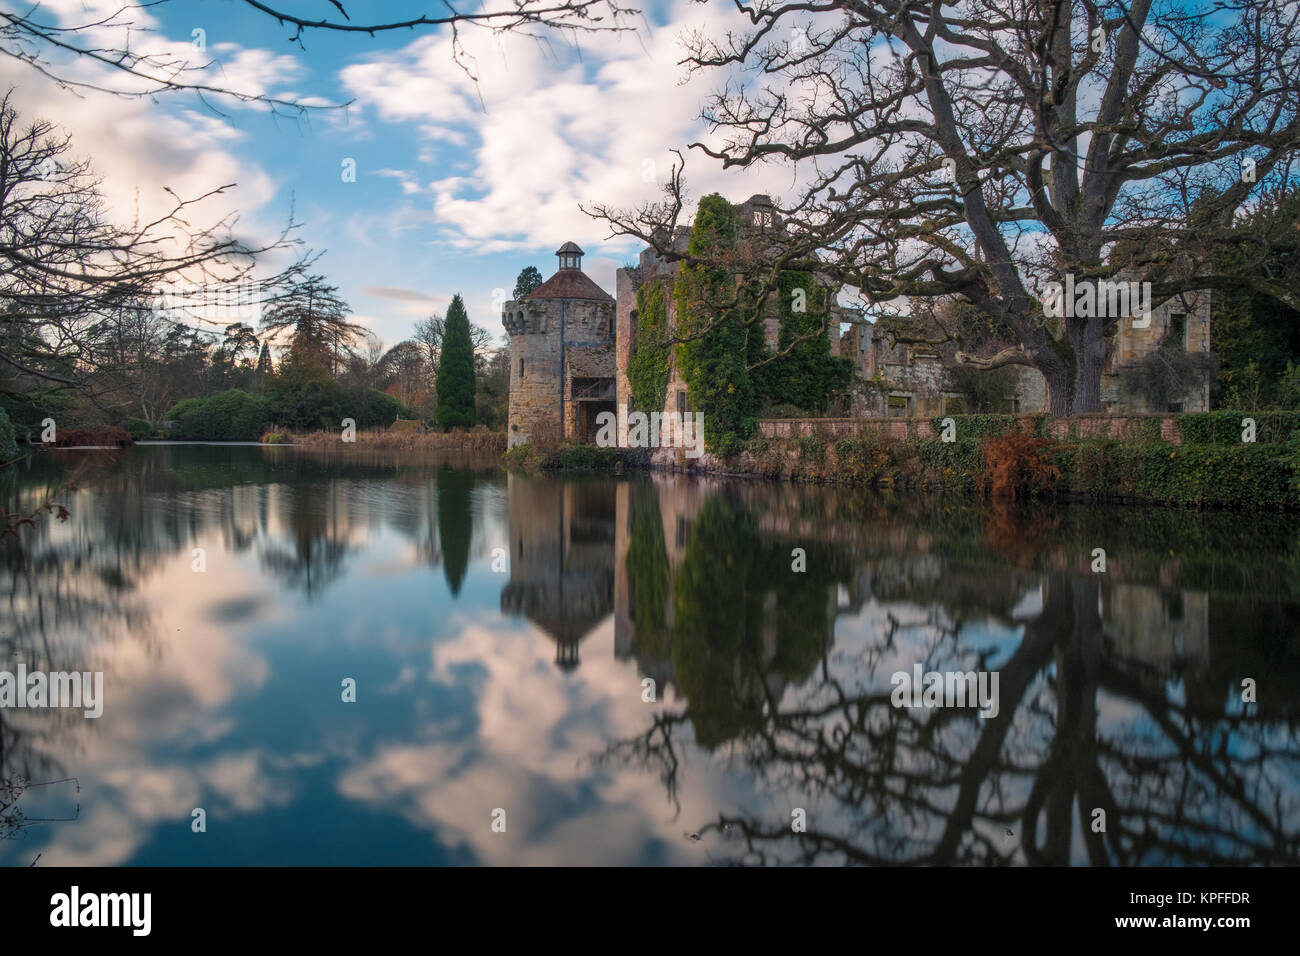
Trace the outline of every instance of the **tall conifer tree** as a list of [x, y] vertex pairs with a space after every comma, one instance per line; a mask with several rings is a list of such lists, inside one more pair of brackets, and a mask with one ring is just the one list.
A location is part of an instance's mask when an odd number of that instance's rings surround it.
[[441, 356], [436, 383], [437, 398], [436, 423], [443, 428], [472, 426], [476, 423], [474, 353], [468, 316], [461, 295], [455, 294], [446, 313]]

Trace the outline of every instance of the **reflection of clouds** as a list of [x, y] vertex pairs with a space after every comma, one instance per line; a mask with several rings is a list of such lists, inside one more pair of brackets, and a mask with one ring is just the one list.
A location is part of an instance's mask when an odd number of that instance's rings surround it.
[[192, 745], [215, 743], [235, 729], [235, 720], [221, 712], [237, 699], [250, 696], [264, 685], [271, 671], [267, 659], [245, 643], [242, 630], [231, 625], [226, 610], [248, 601], [258, 606], [257, 623], [273, 622], [282, 612], [258, 597], [264, 580], [230, 553], [209, 553], [206, 573], [193, 573], [189, 553], [182, 550], [141, 583], [138, 598], [154, 610], [157, 638], [153, 645], [86, 637], [85, 667], [105, 670], [105, 709], [101, 719], [76, 721], [69, 727], [80, 754], [68, 769], [80, 780], [80, 813], [74, 822], [52, 824], [40, 834], [50, 842], [40, 847], [42, 865], [112, 865], [125, 863], [152, 838], [151, 829], [162, 824], [188, 828], [190, 811], [201, 805], [212, 815], [250, 813], [289, 802], [292, 762], [253, 751], [220, 755], [202, 763], [175, 765], [150, 759], [153, 748], [178, 739]]
[[273, 778], [263, 764], [263, 757], [255, 751], [246, 753], [222, 755], [203, 767], [200, 772], [206, 791], [215, 793], [235, 812], [251, 813], [270, 806], [281, 806], [289, 803], [292, 797], [292, 788], [287, 780]]
[[[337, 787], [345, 797], [397, 813], [413, 825], [434, 831], [442, 844], [469, 847], [481, 862], [496, 864], [545, 864], [614, 863], [644, 857], [656, 843], [663, 862], [703, 861], [708, 844], [687, 842], [681, 833], [685, 822], [716, 818], [719, 809], [753, 797], [751, 793], [727, 793], [736, 786], [722, 775], [720, 763], [697, 766], [682, 797], [683, 814], [676, 820], [660, 789], [648, 786], [640, 770], [592, 764], [591, 756], [604, 750], [611, 738], [644, 731], [654, 706], [674, 706], [674, 701], [644, 704], [634, 662], [619, 662], [613, 658], [613, 623], [610, 617], [584, 641], [584, 664], [568, 675], [554, 668], [552, 643], [539, 632], [467, 622], [451, 641], [435, 645], [429, 678], [432, 684], [473, 689], [475, 726], [471, 736], [457, 735], [456, 724], [424, 728], [425, 743], [382, 743], [342, 772]], [[499, 806], [507, 811], [507, 833], [492, 833], [491, 812]]]
[[201, 764], [160, 766], [156, 763], [117, 766], [97, 774], [92, 768], [82, 780], [82, 809], [77, 822], [51, 830], [52, 841], [42, 848], [42, 862], [51, 865], [106, 866], [127, 863], [154, 835], [158, 827], [174, 827], [198, 840], [213, 838], [211, 834], [195, 834], [190, 830], [192, 809], [203, 807], [210, 820], [241, 814], [251, 814], [287, 804], [295, 797], [291, 774], [294, 767], [315, 762], [316, 757], [278, 758], [254, 750], [236, 754], [225, 754]]
[[[149, 582], [145, 596], [158, 611], [161, 652], [154, 654], [137, 644], [115, 644], [106, 666], [106, 697], [103, 739], [123, 741], [194, 734], [208, 736], [214, 712], [236, 697], [251, 694], [263, 685], [269, 674], [268, 661], [237, 638], [238, 631], [212, 615], [212, 608], [226, 608], [258, 587], [242, 564], [224, 556], [210, 556], [207, 573], [192, 573], [188, 555], [180, 555]], [[274, 614], [265, 609], [258, 619], [262, 622]]]

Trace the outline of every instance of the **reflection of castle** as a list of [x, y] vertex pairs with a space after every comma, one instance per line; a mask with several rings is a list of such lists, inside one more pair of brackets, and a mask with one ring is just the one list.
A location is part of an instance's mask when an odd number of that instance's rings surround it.
[[556, 642], [556, 664], [567, 671], [579, 665], [578, 644], [613, 610], [613, 532], [614, 518], [612, 488], [600, 483], [567, 483], [530, 479], [511, 474], [508, 479], [508, 503], [511, 549], [510, 578], [501, 595], [501, 609], [528, 617]]
[[[753, 538], [734, 540], [725, 532], [715, 548], [691, 552], [690, 546], [705, 508], [720, 504], [721, 483], [707, 479], [669, 480], [657, 475], [651, 482], [619, 485], [615, 545], [615, 658], [621, 660], [635, 659], [640, 675], [654, 679], [657, 687], [682, 683], [674, 665], [675, 644], [684, 625], [676, 618], [683, 608], [695, 614], [699, 598], [717, 602], [738, 601], [722, 610], [725, 618], [753, 639], [746, 651], [756, 656], [734, 662], [737, 669], [750, 666], [762, 675], [769, 694], [778, 698], [787, 683], [807, 677], [804, 666], [792, 663], [794, 644], [815, 648], [814, 657], [831, 649], [836, 616], [855, 613], [861, 608], [867, 580], [860, 574], [839, 575], [822, 566], [800, 574], [790, 573], [791, 547], [809, 543], [771, 526], [768, 513], [755, 502], [738, 503], [737, 512], [756, 518]], [[691, 577], [698, 575], [701, 561], [711, 565], [731, 564], [731, 559], [752, 559], [742, 580], [736, 594], [679, 594], [683, 570], [692, 563]], [[646, 538], [662, 545], [662, 575], [644, 558]]]
[[1103, 624], [1113, 652], [1121, 658], [1138, 662], [1163, 675], [1170, 674], [1176, 664], [1186, 662], [1204, 666], [1209, 659], [1209, 596], [1202, 592], [1158, 589], [1149, 586], [1116, 582], [1104, 587], [1101, 594], [1101, 609]]

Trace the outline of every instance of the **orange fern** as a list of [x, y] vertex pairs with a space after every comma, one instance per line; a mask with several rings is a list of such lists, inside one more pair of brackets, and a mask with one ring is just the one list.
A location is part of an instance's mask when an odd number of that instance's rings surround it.
[[1053, 491], [1061, 477], [1060, 467], [1052, 460], [1052, 454], [1060, 446], [1058, 442], [1017, 431], [1012, 431], [987, 439], [980, 448], [984, 465], [980, 478], [983, 487], [990, 496], [1017, 498], [1022, 492], [1031, 496], [1037, 493]]

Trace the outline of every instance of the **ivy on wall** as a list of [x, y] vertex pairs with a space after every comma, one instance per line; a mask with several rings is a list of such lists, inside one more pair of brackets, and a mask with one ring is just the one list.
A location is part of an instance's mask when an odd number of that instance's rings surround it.
[[[765, 404], [784, 403], [815, 412], [825, 411], [833, 394], [847, 388], [852, 378], [851, 361], [833, 356], [825, 326], [829, 292], [810, 272], [782, 272], [770, 308], [780, 324], [775, 355], [767, 346], [764, 322], [745, 323], [750, 310], [738, 303], [735, 277], [724, 266], [683, 264], [672, 287], [677, 329], [667, 327], [667, 282], [648, 282], [637, 291], [637, 332], [627, 367], [633, 409], [659, 412], [665, 408], [671, 348], [675, 348], [676, 364], [687, 386], [689, 411], [703, 413], [706, 445], [712, 453], [731, 454], [757, 430], [757, 410]], [[714, 193], [701, 200], [688, 245], [689, 255], [723, 261], [738, 244], [739, 222], [736, 207]], [[681, 341], [675, 346], [668, 345], [675, 332]]]
[[[757, 401], [747, 367], [747, 326], [725, 308], [737, 298], [733, 277], [720, 266], [683, 264], [674, 291], [679, 336], [687, 339], [677, 346], [677, 361], [687, 386], [690, 411], [703, 413], [706, 445], [712, 451], [725, 454], [737, 450], [741, 442], [753, 434], [757, 426]], [[702, 198], [688, 245], [688, 254], [704, 258], [722, 258], [736, 244], [737, 217], [731, 204], [717, 193]]]
[[752, 325], [749, 334], [749, 364], [760, 407], [772, 404], [789, 404], [809, 412], [824, 412], [833, 394], [847, 388], [852, 378], [852, 363], [847, 359], [832, 356], [830, 342], [825, 328], [828, 290], [810, 272], [787, 270], [780, 273], [774, 306], [779, 324], [777, 347], [774, 354], [767, 344], [763, 323]]
[[644, 412], [662, 411], [665, 403], [668, 378], [669, 338], [666, 309], [667, 299], [666, 282], [652, 281], [641, 286], [637, 291], [637, 329], [627, 366], [632, 408]]

